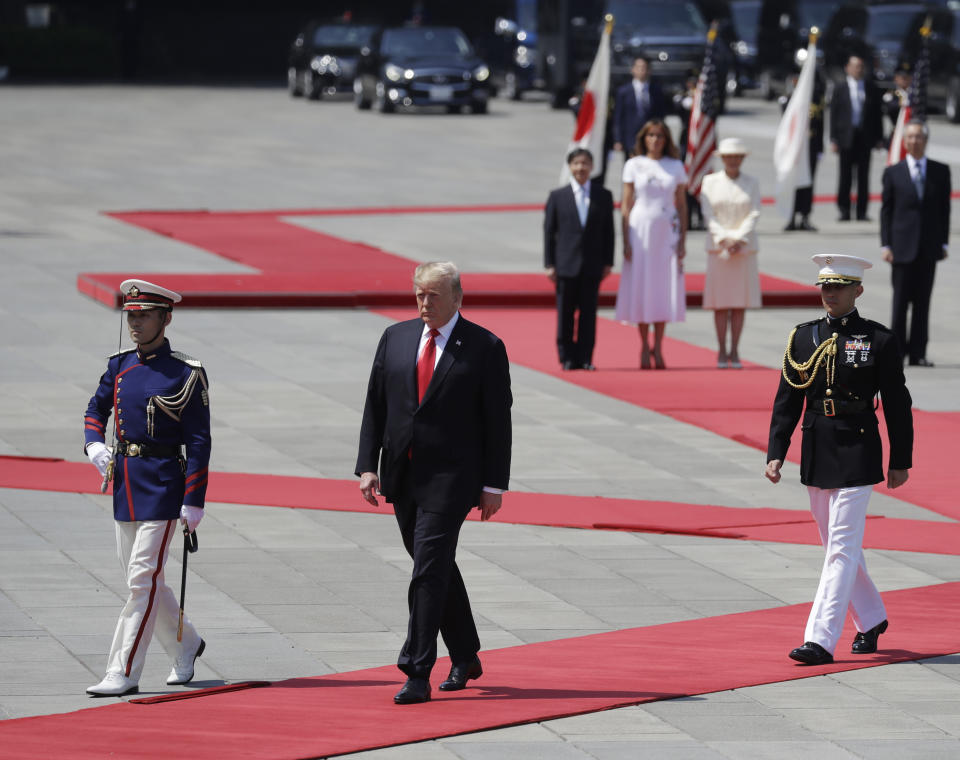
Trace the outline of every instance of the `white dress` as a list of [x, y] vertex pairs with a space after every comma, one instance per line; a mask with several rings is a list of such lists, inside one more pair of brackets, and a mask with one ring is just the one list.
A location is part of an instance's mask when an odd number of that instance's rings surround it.
[[[706, 238], [707, 260], [703, 305], [704, 309], [761, 308], [761, 292], [758, 269], [756, 224], [760, 211], [760, 194], [758, 180], [741, 172], [736, 179], [731, 179], [723, 170], [706, 176], [702, 181], [700, 198], [702, 211], [708, 230]], [[740, 241], [742, 245], [738, 253], [732, 255], [721, 249], [719, 242], [725, 239]]]
[[630, 261], [624, 260], [616, 303], [615, 315], [618, 320], [630, 323], [650, 323], [685, 320], [686, 298], [683, 274], [676, 253], [680, 223], [675, 205], [676, 187], [687, 183], [687, 176], [681, 161], [668, 157], [657, 160], [645, 156], [636, 156], [625, 163], [622, 182], [634, 184], [634, 202], [629, 215], [629, 234], [632, 257]]

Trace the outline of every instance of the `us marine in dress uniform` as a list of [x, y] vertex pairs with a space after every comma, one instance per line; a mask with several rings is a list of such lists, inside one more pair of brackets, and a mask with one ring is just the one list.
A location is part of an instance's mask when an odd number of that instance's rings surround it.
[[862, 549], [867, 506], [873, 485], [883, 481], [882, 451], [874, 400], [880, 394], [889, 438], [888, 487], [895, 488], [905, 483], [912, 463], [913, 429], [910, 395], [906, 387], [898, 345], [894, 334], [881, 324], [861, 317], [854, 306], [863, 289], [861, 282], [864, 270], [873, 265], [864, 259], [843, 255], [817, 255], [812, 258], [820, 266], [819, 281], [826, 317], [796, 326], [788, 339], [771, 421], [765, 476], [777, 484], [793, 431], [802, 417], [801, 482], [808, 487], [810, 504], [826, 554], [817, 593], [807, 622], [803, 644], [788, 655], [798, 662], [815, 665], [831, 663], [849, 607], [857, 630], [851, 652], [865, 654], [876, 652], [878, 637], [889, 627], [883, 601], [868, 573]]
[[[118, 554], [130, 592], [117, 624], [103, 681], [87, 689], [92, 696], [116, 696], [136, 692], [153, 631], [174, 662], [166, 684], [185, 684], [193, 678], [195, 658], [201, 655], [206, 644], [185, 616], [178, 636], [180, 610], [176, 597], [164, 581], [164, 566], [179, 520], [193, 533], [203, 514], [211, 443], [207, 377], [199, 361], [173, 350], [163, 334], [172, 317], [172, 306], [182, 299], [177, 293], [141, 280], [127, 280], [121, 284], [128, 330], [136, 348], [113, 354], [85, 413], [85, 452], [103, 477], [103, 490], [113, 479], [113, 504]], [[106, 445], [107, 425], [112, 424], [113, 451]]]

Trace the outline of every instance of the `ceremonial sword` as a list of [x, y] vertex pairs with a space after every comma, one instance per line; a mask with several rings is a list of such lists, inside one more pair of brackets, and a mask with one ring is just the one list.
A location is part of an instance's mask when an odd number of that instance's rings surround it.
[[187, 573], [188, 554], [198, 551], [198, 540], [195, 529], [192, 533], [185, 523], [183, 527], [184, 543], [184, 548], [182, 562], [182, 570], [180, 599], [179, 620], [177, 634], [177, 642], [182, 641], [182, 634], [184, 611], [185, 590]]

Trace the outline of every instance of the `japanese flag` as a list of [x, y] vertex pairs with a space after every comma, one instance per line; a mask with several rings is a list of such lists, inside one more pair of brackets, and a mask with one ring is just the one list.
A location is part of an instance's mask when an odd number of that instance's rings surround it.
[[773, 157], [777, 185], [776, 196], [776, 207], [782, 217], [787, 220], [792, 213], [796, 189], [812, 185], [809, 162], [809, 134], [810, 112], [815, 80], [816, 56], [816, 34], [812, 32], [804, 63], [795, 88], [786, 107], [775, 137]]
[[588, 149], [594, 157], [592, 177], [599, 175], [603, 165], [603, 154], [608, 106], [610, 74], [610, 37], [613, 24], [613, 16], [607, 16], [604, 30], [601, 37], [596, 56], [590, 70], [584, 89], [579, 110], [574, 134], [565, 154], [560, 181], [562, 185], [571, 179], [565, 157], [575, 148], [580, 147]]

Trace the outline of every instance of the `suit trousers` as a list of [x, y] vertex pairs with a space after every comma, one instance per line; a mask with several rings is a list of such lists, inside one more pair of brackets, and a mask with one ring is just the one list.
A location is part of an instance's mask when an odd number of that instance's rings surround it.
[[[891, 278], [893, 290], [891, 327], [899, 342], [901, 352], [913, 362], [926, 357], [929, 326], [929, 310], [937, 262], [935, 258], [920, 254], [913, 262], [900, 264], [893, 263], [891, 269]], [[907, 328], [907, 307], [911, 307], [909, 338]]]
[[839, 178], [837, 196], [837, 205], [842, 215], [849, 216], [850, 212], [850, 201], [853, 167], [856, 166], [856, 179], [857, 189], [856, 212], [857, 218], [866, 217], [869, 200], [869, 171], [872, 145], [867, 144], [862, 130], [856, 129], [854, 133], [853, 141], [850, 148], [839, 150]]
[[807, 186], [796, 188], [795, 195], [793, 213], [791, 219], [797, 214], [806, 217], [812, 212], [813, 192], [813, 186], [818, 160], [818, 152], [811, 146], [809, 152], [809, 160], [811, 184]]
[[466, 589], [455, 561], [456, 548], [460, 529], [469, 511], [430, 512], [420, 509], [413, 500], [405, 498], [394, 503], [394, 510], [406, 550], [414, 562], [408, 593], [409, 616], [407, 637], [398, 658], [398, 667], [409, 677], [428, 678], [437, 658], [437, 636], [441, 634], [453, 663], [470, 663], [479, 651], [480, 643]]
[[592, 363], [596, 332], [596, 319], [600, 281], [592, 278], [576, 277], [558, 277], [556, 283], [558, 319], [557, 336], [558, 355], [561, 363], [569, 361], [579, 365]]
[[165, 583], [164, 568], [173, 535], [179, 535], [177, 520], [160, 521], [115, 522], [118, 556], [127, 580], [128, 598], [118, 620], [107, 664], [107, 673], [119, 673], [136, 681], [140, 679], [147, 651], [154, 632], [167, 653], [174, 659], [196, 651], [200, 644], [200, 635], [185, 615], [183, 623], [182, 641], [178, 642], [179, 603], [174, 593]]
[[825, 559], [816, 596], [806, 626], [804, 640], [815, 642], [833, 655], [842, 631], [849, 607], [858, 632], [866, 632], [887, 618], [881, 596], [868, 574], [862, 548], [867, 507], [872, 490], [872, 485], [846, 488], [828, 489], [808, 487], [811, 508], [825, 551]]

